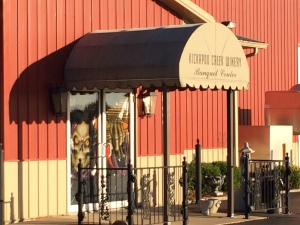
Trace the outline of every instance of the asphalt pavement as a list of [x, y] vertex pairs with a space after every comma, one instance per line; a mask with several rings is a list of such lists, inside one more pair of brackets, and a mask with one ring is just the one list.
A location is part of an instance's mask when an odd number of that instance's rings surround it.
[[[269, 224], [276, 225], [297, 225], [299, 224], [300, 216], [300, 190], [295, 191], [297, 192], [293, 191], [290, 194], [290, 210], [289, 214], [281, 214], [283, 213], [278, 214], [274, 214], [254, 213], [249, 216], [253, 216], [264, 217], [267, 219], [265, 220], [253, 220], [249, 221], [245, 224], [243, 225], [271, 225]], [[238, 225], [239, 223], [235, 224]]]

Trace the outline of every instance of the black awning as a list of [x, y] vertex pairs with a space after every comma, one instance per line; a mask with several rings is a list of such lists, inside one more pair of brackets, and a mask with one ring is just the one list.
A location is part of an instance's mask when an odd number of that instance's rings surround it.
[[134, 88], [142, 86], [147, 88], [153, 86], [157, 88], [164, 86], [183, 88], [218, 88], [247, 89], [249, 81], [249, 73], [248, 64], [242, 47], [237, 38], [230, 29], [219, 23], [207, 23], [203, 24], [196, 24], [138, 29], [122, 30], [97, 31], [89, 33], [80, 39], [73, 49], [67, 61], [65, 68], [65, 80], [69, 88], [81, 89], [85, 88], [90, 89], [96, 88], [100, 89], [107, 88], [111, 89], [118, 88]]

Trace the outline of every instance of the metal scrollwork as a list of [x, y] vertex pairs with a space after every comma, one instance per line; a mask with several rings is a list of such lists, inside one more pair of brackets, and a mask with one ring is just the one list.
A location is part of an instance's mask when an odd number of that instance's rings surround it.
[[274, 171], [274, 194], [273, 205], [277, 207], [280, 202], [280, 193], [281, 189], [280, 182], [280, 168], [277, 166], [275, 166]]
[[254, 187], [252, 187], [253, 199], [254, 200], [253, 204], [256, 209], [263, 209], [278, 208], [280, 204], [281, 192], [282, 188], [281, 172], [280, 167], [273, 162], [256, 162], [258, 163], [253, 163], [254, 167], [254, 171], [255, 176], [254, 181]]
[[109, 201], [108, 195], [109, 191], [108, 178], [109, 174], [105, 175], [107, 176], [102, 175], [100, 179], [101, 186], [100, 187], [100, 194], [99, 211], [99, 215], [101, 219], [105, 220], [109, 220], [110, 214], [109, 215], [109, 210], [108, 199]]
[[150, 178], [150, 174], [145, 174], [147, 175], [143, 175], [141, 180], [142, 198], [143, 217], [143, 219], [149, 220], [150, 218], [150, 186], [151, 180], [148, 178]]
[[175, 187], [175, 173], [173, 172], [169, 173], [168, 174], [168, 183], [167, 181], [168, 189], [168, 209], [167, 207], [168, 211], [168, 214], [169, 216], [173, 214], [172, 213], [171, 209], [172, 207], [175, 203], [174, 193]]
[[255, 181], [253, 190], [254, 200], [254, 204], [253, 204], [255, 208], [256, 208], [256, 207], [261, 205], [261, 193], [262, 177], [262, 171], [260, 167], [255, 167], [254, 174], [255, 172]]

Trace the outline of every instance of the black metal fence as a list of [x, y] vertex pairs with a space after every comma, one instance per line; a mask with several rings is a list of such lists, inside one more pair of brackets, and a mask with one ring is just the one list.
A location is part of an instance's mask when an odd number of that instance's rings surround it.
[[188, 217], [187, 212], [187, 175], [186, 162], [184, 158], [181, 166], [134, 168], [129, 164], [124, 168], [82, 168], [80, 163], [78, 167], [78, 191], [75, 197], [78, 202], [78, 224], [92, 224], [113, 223], [116, 221], [126, 221], [129, 225], [166, 223], [176, 221], [182, 221], [183, 225], [187, 224]]
[[289, 179], [290, 171], [289, 158], [287, 153], [285, 159], [286, 160], [250, 160], [248, 154], [246, 154], [245, 157], [243, 174], [245, 179], [244, 189], [245, 195], [245, 217], [249, 219], [249, 214], [253, 211], [265, 211], [269, 213], [277, 213], [281, 212], [285, 213], [289, 213]]

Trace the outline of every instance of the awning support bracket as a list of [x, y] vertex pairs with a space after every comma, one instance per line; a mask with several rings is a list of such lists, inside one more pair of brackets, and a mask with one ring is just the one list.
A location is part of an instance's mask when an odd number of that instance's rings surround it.
[[253, 51], [251, 52], [252, 53], [246, 54], [246, 58], [252, 57], [256, 55], [258, 52], [258, 48], [256, 47], [251, 49], [253, 49]]

